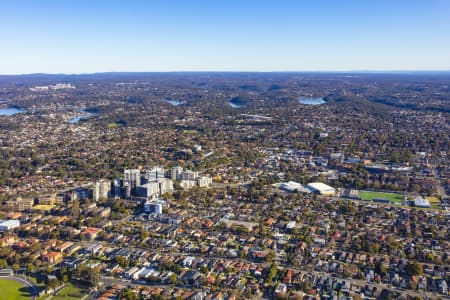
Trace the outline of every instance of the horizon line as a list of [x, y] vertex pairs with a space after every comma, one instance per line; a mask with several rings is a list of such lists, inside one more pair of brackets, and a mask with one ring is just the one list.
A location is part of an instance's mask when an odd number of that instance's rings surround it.
[[151, 73], [158, 74], [181, 73], [330, 73], [328, 74], [337, 73], [368, 74], [373, 73], [384, 74], [395, 73], [399, 74], [404, 73], [450, 73], [450, 69], [418, 69], [404, 70], [400, 69], [392, 70], [365, 69], [361, 70], [267, 70], [263, 71], [259, 70], [167, 70], [163, 71], [159, 70], [149, 71], [109, 71], [87, 72], [43, 72], [21, 73], [1, 73], [0, 76], [25, 76], [48, 75], [78, 76], [86, 75], [115, 74], [147, 74]]

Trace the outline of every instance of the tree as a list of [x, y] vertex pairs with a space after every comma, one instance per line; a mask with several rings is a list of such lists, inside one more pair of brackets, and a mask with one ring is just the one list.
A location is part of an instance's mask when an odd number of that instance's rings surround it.
[[85, 266], [81, 266], [73, 271], [72, 276], [74, 278], [78, 279], [83, 282], [90, 285], [91, 286], [96, 286], [98, 283], [100, 278], [100, 274], [98, 268], [90, 268]]
[[276, 263], [273, 263], [270, 268], [267, 275], [266, 279], [266, 283], [271, 284], [277, 273], [277, 267], [278, 267]]
[[386, 267], [381, 262], [377, 262], [375, 266], [375, 272], [377, 272], [379, 274], [385, 274], [387, 271]]
[[121, 256], [117, 256], [116, 258], [116, 262], [123, 268], [127, 268], [129, 266], [129, 262], [128, 261], [125, 257]]
[[19, 264], [15, 263], [12, 265], [12, 270], [13, 268], [14, 272], [17, 272], [19, 270], [20, 266]]
[[91, 286], [95, 286], [98, 284], [100, 276], [99, 271], [97, 268], [88, 268], [88, 272], [87, 273], [88, 277], [87, 278], [88, 282]]
[[34, 264], [30, 263], [29, 262], [26, 266], [27, 273], [30, 274], [34, 272], [35, 271], [35, 267]]
[[272, 261], [275, 257], [275, 252], [273, 251], [269, 251], [269, 252], [265, 258], [265, 261], [268, 262], [272, 262]]
[[174, 273], [175, 274], [171, 274], [168, 278], [170, 284], [176, 284], [178, 283], [178, 279], [176, 274]]
[[70, 208], [70, 215], [76, 218], [77, 216], [78, 218], [79, 214], [80, 204], [78, 200], [75, 200], [72, 204], [72, 206]]
[[200, 272], [204, 274], [207, 274], [208, 273], [208, 269], [207, 265], [202, 265], [200, 269]]
[[409, 276], [419, 275], [419, 276], [423, 274], [423, 266], [419, 263], [417, 261], [413, 261], [415, 262], [409, 263], [406, 267], [406, 271]]
[[59, 281], [56, 279], [52, 279], [48, 282], [48, 286], [54, 289], [55, 288], [59, 285]]
[[386, 300], [391, 300], [393, 299], [391, 293], [390, 294], [389, 290], [385, 289], [383, 289], [381, 293], [381, 299]]
[[312, 289], [312, 286], [310, 281], [308, 280], [306, 280], [300, 284], [300, 287], [302, 291], [307, 292]]
[[125, 288], [121, 290], [119, 295], [119, 299], [134, 300], [138, 299], [136, 295], [133, 293], [132, 289], [128, 288]]
[[0, 268], [7, 268], [8, 264], [6, 260], [7, 259], [0, 259]]
[[58, 271], [58, 278], [63, 282], [68, 282], [69, 280], [69, 270], [68, 268], [64, 266], [65, 267], [60, 268]]

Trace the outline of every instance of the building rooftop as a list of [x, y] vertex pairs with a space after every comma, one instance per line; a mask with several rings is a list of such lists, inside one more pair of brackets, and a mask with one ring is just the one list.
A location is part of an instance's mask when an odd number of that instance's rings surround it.
[[421, 197], [416, 197], [414, 200], [414, 205], [417, 207], [430, 207], [430, 202], [427, 200]]
[[307, 185], [307, 187], [315, 191], [323, 192], [326, 191], [333, 191], [334, 193], [335, 189], [334, 188], [330, 186], [320, 182], [312, 182]]

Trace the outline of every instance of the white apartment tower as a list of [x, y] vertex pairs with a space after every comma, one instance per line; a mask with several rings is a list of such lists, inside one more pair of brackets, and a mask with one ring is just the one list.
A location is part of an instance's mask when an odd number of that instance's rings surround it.
[[179, 180], [179, 176], [180, 178], [182, 171], [183, 173], [183, 168], [178, 166], [177, 167], [173, 167], [171, 170], [171, 179], [175, 181], [175, 180]]
[[165, 172], [164, 168], [160, 167], [154, 167], [146, 172], [146, 177], [149, 181], [157, 179], [164, 178], [165, 174]]
[[130, 185], [131, 189], [136, 188], [136, 187], [141, 185], [141, 174], [139, 169], [125, 169], [124, 172], [124, 182], [126, 182]]
[[94, 201], [98, 201], [101, 199], [108, 199], [111, 192], [111, 182], [108, 180], [104, 179], [100, 179], [100, 180], [96, 182], [94, 187], [93, 196]]

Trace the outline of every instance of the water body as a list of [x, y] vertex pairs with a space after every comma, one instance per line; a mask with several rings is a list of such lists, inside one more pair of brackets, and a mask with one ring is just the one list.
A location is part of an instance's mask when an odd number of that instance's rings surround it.
[[20, 113], [25, 112], [25, 110], [23, 109], [12, 107], [8, 107], [10, 108], [0, 108], [0, 116], [11, 116]]
[[162, 101], [166, 103], [171, 104], [173, 106], [177, 106], [187, 103], [184, 101], [182, 101], [174, 99], [163, 99]]
[[244, 106], [246, 105], [236, 104], [230, 101], [229, 104], [232, 108], [236, 108], [237, 109], [242, 108], [246, 107]]
[[98, 114], [97, 113], [89, 112], [85, 110], [83, 110], [79, 111], [83, 114], [77, 116], [70, 119], [69, 119], [68, 123], [72, 124], [76, 124], [80, 122], [82, 120], [84, 120], [94, 116]]
[[82, 115], [71, 118], [68, 122], [71, 124], [75, 124], [81, 121], [81, 120], [85, 118], [85, 116], [80, 116]]
[[242, 108], [246, 107], [246, 101], [240, 97], [234, 97], [229, 101], [229, 105], [233, 108], [239, 109]]
[[308, 97], [302, 97], [298, 99], [301, 104], [310, 105], [319, 105], [324, 104], [327, 102], [323, 99], [325, 98], [316, 97], [318, 98]]

